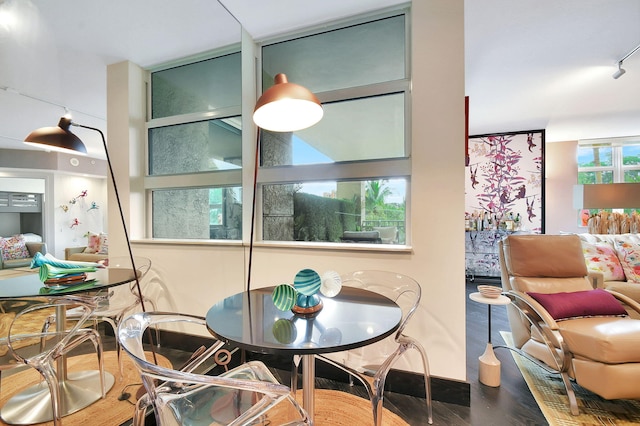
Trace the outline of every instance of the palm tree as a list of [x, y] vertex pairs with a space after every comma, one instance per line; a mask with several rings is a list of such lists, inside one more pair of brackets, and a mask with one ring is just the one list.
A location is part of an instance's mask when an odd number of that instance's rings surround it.
[[385, 202], [385, 198], [391, 195], [392, 191], [386, 184], [388, 180], [377, 180], [373, 181], [367, 181], [365, 188], [365, 203], [366, 211], [372, 214], [377, 214], [384, 210]]

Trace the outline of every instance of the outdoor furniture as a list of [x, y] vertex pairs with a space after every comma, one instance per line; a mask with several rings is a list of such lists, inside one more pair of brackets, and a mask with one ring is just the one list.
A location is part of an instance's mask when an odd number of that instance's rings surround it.
[[341, 240], [342, 242], [361, 243], [383, 243], [379, 231], [344, 231]]

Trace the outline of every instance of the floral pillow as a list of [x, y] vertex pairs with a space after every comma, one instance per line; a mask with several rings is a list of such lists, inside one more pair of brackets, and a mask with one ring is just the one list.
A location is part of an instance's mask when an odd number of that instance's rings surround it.
[[614, 247], [608, 243], [604, 242], [600, 242], [590, 243], [582, 240], [583, 252], [588, 270], [603, 273], [605, 281], [625, 281], [625, 272]]
[[83, 253], [94, 254], [107, 254], [108, 247], [108, 243], [107, 234], [103, 233], [98, 234], [90, 232], [87, 233], [87, 245]]
[[627, 281], [640, 283], [640, 245], [629, 241], [620, 240], [616, 240], [614, 246], [617, 253], [627, 279]]
[[0, 247], [2, 250], [2, 260], [22, 259], [29, 258], [30, 256], [23, 237], [22, 235], [13, 235], [15, 236], [4, 238], [0, 238]]

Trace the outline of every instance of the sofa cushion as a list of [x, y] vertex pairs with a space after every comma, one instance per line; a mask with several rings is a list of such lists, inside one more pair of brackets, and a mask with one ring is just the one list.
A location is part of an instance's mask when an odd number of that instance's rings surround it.
[[624, 271], [619, 259], [616, 251], [611, 244], [604, 242], [600, 242], [590, 243], [582, 240], [582, 246], [587, 268], [591, 272], [602, 272], [605, 281], [623, 281], [626, 279]]
[[13, 235], [15, 236], [4, 238], [0, 238], [0, 247], [2, 250], [2, 260], [25, 259], [30, 257], [26, 244], [22, 235]]
[[623, 269], [627, 280], [628, 281], [640, 283], [640, 244], [635, 243], [628, 239], [624, 239], [620, 238], [615, 240], [614, 246]]
[[556, 321], [582, 317], [605, 316], [626, 316], [627, 313], [624, 307], [613, 295], [602, 289], [596, 289], [592, 290], [571, 292], [548, 293], [536, 293], [532, 292], [526, 293], [543, 306]]
[[572, 353], [576, 356], [598, 361], [609, 364], [628, 363], [640, 362], [640, 351], [638, 351], [638, 334], [640, 334], [640, 321], [631, 318], [606, 317], [602, 318], [582, 318], [558, 323], [562, 337]]
[[108, 241], [107, 234], [103, 233], [99, 233], [87, 232], [87, 245], [83, 253], [92, 254], [108, 254]]

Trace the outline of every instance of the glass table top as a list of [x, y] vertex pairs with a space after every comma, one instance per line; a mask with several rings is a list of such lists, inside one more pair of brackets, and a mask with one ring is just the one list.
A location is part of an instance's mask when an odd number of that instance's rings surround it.
[[274, 287], [268, 287], [253, 290], [249, 293], [243, 292], [227, 298], [215, 304], [208, 312], [206, 318], [208, 328], [212, 334], [223, 341], [235, 343], [240, 347], [257, 353], [314, 354], [341, 351], [367, 345], [390, 335], [398, 328], [402, 314], [401, 310], [395, 302], [385, 296], [359, 288], [343, 287], [340, 293], [334, 298], [321, 297], [324, 308], [314, 316], [308, 317], [297, 315], [290, 311], [280, 311], [274, 306], [271, 295]]
[[65, 295], [98, 290], [131, 282], [135, 280], [134, 274], [132, 269], [118, 268], [100, 268], [93, 272], [87, 273], [87, 278], [84, 282], [52, 288], [46, 287], [39, 277], [37, 268], [32, 273], [0, 279], [0, 299], [6, 299], [24, 297], [34, 297], [46, 295]]

